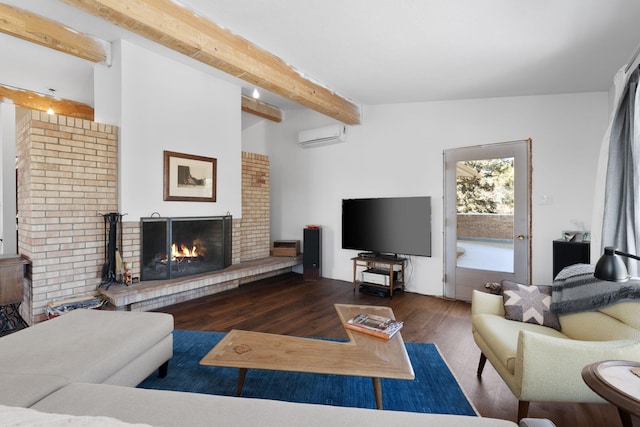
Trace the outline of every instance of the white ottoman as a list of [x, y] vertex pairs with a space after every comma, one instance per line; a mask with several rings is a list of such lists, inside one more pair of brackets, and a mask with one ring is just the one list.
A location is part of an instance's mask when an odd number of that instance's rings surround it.
[[128, 386], [136, 386], [156, 369], [161, 368], [166, 370], [168, 361], [173, 353], [173, 316], [164, 313], [93, 310], [79, 309], [0, 338], [0, 382], [4, 385], [0, 390], [0, 404], [29, 407], [41, 398], [71, 382], [100, 383]]

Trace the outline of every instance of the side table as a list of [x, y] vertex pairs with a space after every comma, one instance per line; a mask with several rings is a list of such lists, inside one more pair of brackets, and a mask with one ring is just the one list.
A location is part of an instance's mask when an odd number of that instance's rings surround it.
[[593, 391], [606, 400], [618, 407], [619, 414], [624, 427], [632, 427], [633, 424], [631, 415], [640, 416], [640, 377], [632, 372], [633, 368], [640, 368], [640, 362], [630, 361], [609, 360], [595, 363], [585, 366], [582, 371], [582, 377], [585, 382]]
[[23, 257], [16, 255], [0, 255], [0, 335], [3, 335], [11, 331], [29, 326], [19, 313], [19, 307], [23, 300], [24, 288], [25, 265], [30, 262]]

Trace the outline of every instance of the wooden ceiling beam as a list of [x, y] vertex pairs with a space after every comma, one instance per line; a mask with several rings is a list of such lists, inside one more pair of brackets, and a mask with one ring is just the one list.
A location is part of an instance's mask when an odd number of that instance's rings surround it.
[[282, 121], [282, 111], [276, 107], [264, 102], [242, 94], [241, 110], [248, 113], [273, 121], [278, 123]]
[[361, 124], [361, 108], [348, 99], [306, 78], [299, 72], [279, 58], [184, 7], [174, 0], [62, 0], [67, 4], [104, 19], [112, 23], [245, 81], [286, 98], [349, 125]]
[[[0, 3], [0, 32], [51, 48], [96, 63], [108, 64], [110, 60], [111, 44], [107, 42], [82, 34], [68, 28], [57, 22], [41, 17], [30, 12]], [[94, 110], [91, 106], [67, 100], [58, 100], [53, 97], [26, 90], [0, 85], [0, 98], [10, 99], [16, 105], [40, 111], [47, 111], [51, 106], [57, 114], [92, 120], [94, 116]], [[243, 96], [241, 110], [276, 122], [282, 122], [282, 111], [266, 103]]]
[[46, 112], [49, 108], [53, 108], [54, 114], [94, 121], [94, 109], [89, 105], [69, 100], [59, 99], [34, 92], [0, 85], [0, 100], [4, 98], [12, 101], [15, 105], [26, 108]]
[[102, 63], [109, 66], [111, 62], [111, 43], [89, 35], [77, 32], [59, 23], [24, 10], [13, 7], [0, 2], [0, 32], [81, 58], [94, 63]]

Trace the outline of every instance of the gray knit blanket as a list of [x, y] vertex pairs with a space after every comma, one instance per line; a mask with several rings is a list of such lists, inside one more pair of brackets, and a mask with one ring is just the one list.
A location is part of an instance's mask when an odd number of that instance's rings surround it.
[[560, 315], [600, 309], [619, 302], [640, 300], [640, 280], [634, 279], [622, 283], [605, 281], [595, 278], [593, 274], [596, 266], [587, 264], [576, 264], [564, 268], [556, 277], [553, 282], [550, 308], [553, 313]]

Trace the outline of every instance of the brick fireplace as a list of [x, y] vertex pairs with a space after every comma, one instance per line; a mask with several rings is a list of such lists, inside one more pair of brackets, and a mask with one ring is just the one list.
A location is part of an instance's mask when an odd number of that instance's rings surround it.
[[[118, 127], [79, 119], [18, 108], [16, 149], [18, 172], [18, 252], [30, 260], [21, 313], [29, 325], [45, 319], [45, 308], [50, 301], [95, 294], [101, 282], [101, 267], [105, 258], [103, 213], [118, 212]], [[269, 194], [269, 160], [267, 156], [242, 152], [242, 219], [232, 219], [231, 226], [232, 251], [231, 266], [269, 256], [270, 243]], [[140, 276], [141, 242], [142, 229], [139, 218], [126, 218], [122, 223], [123, 237], [122, 258], [133, 262], [133, 276]], [[183, 283], [184, 290], [176, 298], [154, 302], [156, 307], [218, 291], [218, 288], [196, 289]], [[225, 290], [228, 284], [219, 288]]]

